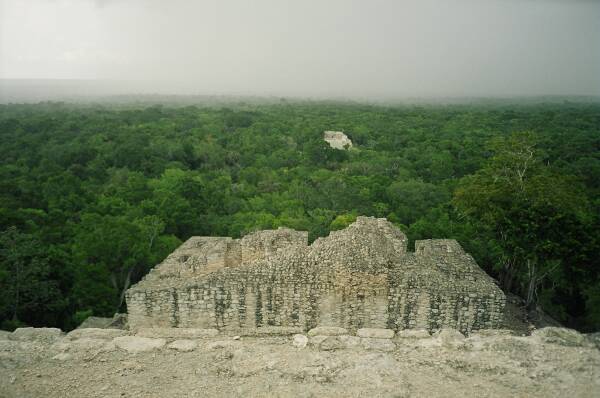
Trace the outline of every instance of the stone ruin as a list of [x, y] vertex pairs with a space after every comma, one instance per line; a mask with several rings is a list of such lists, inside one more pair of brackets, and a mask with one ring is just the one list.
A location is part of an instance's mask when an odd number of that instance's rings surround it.
[[323, 139], [329, 144], [331, 148], [343, 150], [347, 149], [352, 147], [352, 142], [343, 132], [333, 131], [325, 131], [323, 134]]
[[386, 219], [360, 217], [346, 229], [331, 232], [328, 237], [319, 238], [308, 246], [308, 233], [284, 228], [256, 232], [239, 239], [224, 237], [192, 237], [171, 254], [141, 281], [129, 289], [126, 295], [130, 328], [215, 328], [223, 331], [268, 328], [296, 328], [308, 330], [317, 326], [339, 326], [355, 332], [358, 328], [423, 329], [433, 332], [443, 328], [454, 328], [467, 335], [474, 330], [501, 327], [505, 296], [492, 280], [461, 247], [455, 240], [424, 240], [415, 242], [415, 252], [407, 252], [407, 237]]

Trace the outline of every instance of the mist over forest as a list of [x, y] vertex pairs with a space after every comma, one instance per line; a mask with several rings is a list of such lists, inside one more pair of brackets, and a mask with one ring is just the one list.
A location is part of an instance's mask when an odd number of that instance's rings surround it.
[[[523, 311], [543, 312], [562, 324], [585, 332], [600, 331], [600, 61], [600, 2], [582, 0], [324, 1], [61, 0], [0, 0], [0, 287], [0, 328], [10, 330], [23, 326], [75, 328], [89, 316], [108, 317], [127, 310], [123, 293], [189, 237], [197, 235], [239, 237], [253, 231], [283, 226], [308, 231], [311, 241], [350, 224], [360, 215], [385, 217], [405, 232], [409, 239], [456, 238], [506, 293], [522, 297]], [[351, 150], [333, 150], [323, 140], [323, 131], [344, 131], [354, 144]]]
[[0, 79], [38, 79], [63, 80], [60, 84], [44, 83], [55, 87], [72, 85], [64, 80], [71, 80], [94, 93], [137, 94], [229, 95], [325, 98], [384, 99], [454, 97], [500, 97], [556, 95], [600, 95], [600, 51], [597, 39], [600, 35], [600, 4], [594, 0], [485, 0], [436, 1], [382, 0], [283, 1], [275, 0], [242, 1], [136, 0], [0, 0]]

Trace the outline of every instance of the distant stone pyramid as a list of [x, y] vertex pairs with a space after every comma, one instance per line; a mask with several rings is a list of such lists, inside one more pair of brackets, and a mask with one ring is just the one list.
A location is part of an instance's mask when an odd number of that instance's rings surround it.
[[356, 221], [345, 229], [337, 231], [308, 245], [308, 233], [284, 228], [256, 232], [239, 239], [224, 237], [192, 237], [170, 255], [141, 281], [127, 291], [127, 301], [130, 327], [171, 327], [235, 329], [270, 327], [300, 327], [307, 330], [319, 325], [340, 326], [352, 330], [365, 327], [435, 330], [445, 327], [455, 328], [466, 334], [473, 330], [501, 327], [505, 296], [492, 280], [461, 247], [455, 240], [425, 240], [416, 242], [414, 253], [406, 251], [407, 239], [401, 231], [385, 219], [358, 217]]
[[343, 150], [353, 147], [352, 141], [342, 132], [334, 131], [325, 131], [323, 134], [323, 139], [329, 144], [331, 148]]

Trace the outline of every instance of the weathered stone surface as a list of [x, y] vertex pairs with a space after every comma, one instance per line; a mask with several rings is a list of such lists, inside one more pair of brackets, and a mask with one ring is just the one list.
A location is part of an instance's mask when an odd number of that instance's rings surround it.
[[104, 317], [99, 317], [91, 316], [87, 318], [76, 329], [94, 328], [99, 329], [107, 328], [114, 329], [127, 329], [127, 323], [128, 315], [126, 314], [116, 313], [112, 318]]
[[184, 328], [141, 328], [136, 331], [136, 335], [141, 337], [160, 338], [194, 339], [213, 337], [218, 335], [219, 331], [215, 329], [206, 329]]
[[312, 346], [318, 347], [321, 342], [325, 340], [325, 339], [330, 336], [317, 335], [319, 336], [310, 336], [309, 339], [309, 344]]
[[361, 341], [360, 337], [348, 335], [340, 335], [342, 336], [338, 336], [340, 341], [348, 348], [351, 348], [360, 346], [361, 342]]
[[437, 332], [434, 336], [435, 337], [442, 341], [457, 341], [464, 340], [465, 336], [457, 330], [445, 328]]
[[84, 338], [100, 339], [104, 339], [111, 340], [116, 337], [127, 335], [129, 332], [124, 330], [116, 329], [85, 328], [80, 329], [76, 329], [68, 333], [67, 337], [72, 340]]
[[311, 336], [332, 336], [347, 335], [349, 330], [339, 327], [321, 326], [312, 329], [308, 331], [308, 335]]
[[296, 334], [301, 334], [303, 331], [303, 329], [299, 327], [286, 327], [268, 326], [264, 326], [259, 328], [244, 328], [240, 330], [235, 330], [242, 336], [252, 336], [256, 337], [267, 336], [290, 336]]
[[585, 335], [585, 336], [590, 343], [593, 344], [596, 348], [600, 349], [600, 332], [596, 332], [594, 333], [590, 333]]
[[516, 335], [515, 334], [515, 332], [511, 330], [507, 329], [485, 329], [477, 331], [474, 335], [474, 336], [485, 337], [510, 336]]
[[13, 351], [17, 346], [18, 348], [19, 343], [18, 341], [8, 340], [0, 340], [0, 352], [8, 352]]
[[159, 339], [134, 336], [123, 336], [112, 339], [115, 346], [130, 353], [136, 353], [152, 351], [164, 347], [166, 343], [166, 339], [158, 338]]
[[556, 344], [566, 346], [586, 346], [590, 344], [583, 334], [571, 329], [555, 327], [544, 327], [546, 328], [539, 329], [532, 332], [532, 336], [544, 343]]
[[301, 348], [305, 348], [307, 346], [308, 342], [308, 337], [302, 334], [297, 334], [293, 336], [292, 343], [295, 347]]
[[71, 347], [71, 342], [69, 339], [63, 338], [58, 340], [50, 346], [50, 350], [54, 352], [63, 352], [68, 351]]
[[208, 349], [213, 350], [217, 350], [228, 349], [233, 348], [239, 346], [240, 341], [232, 341], [220, 340], [222, 341], [217, 341], [209, 342], [206, 346]]
[[430, 338], [431, 336], [427, 330], [421, 329], [412, 330], [410, 329], [406, 329], [408, 330], [403, 330], [399, 331], [396, 333], [396, 337], [402, 339], [419, 339]]
[[361, 344], [363, 348], [369, 350], [383, 351], [387, 352], [392, 351], [397, 347], [391, 339], [369, 338], [361, 338]]
[[67, 361], [72, 359], [72, 354], [66, 353], [60, 353], [52, 357], [52, 359], [60, 361]]
[[353, 332], [360, 328], [387, 328], [396, 331], [407, 329], [425, 329], [432, 333], [444, 326], [456, 329], [467, 335], [476, 330], [501, 326], [505, 295], [455, 240], [434, 240], [416, 241], [414, 253], [407, 252], [407, 238], [401, 231], [385, 219], [358, 217], [356, 222], [308, 245], [306, 233], [283, 228], [276, 230], [254, 232], [240, 239], [213, 237], [192, 237], [127, 292], [129, 322], [131, 329], [150, 328], [212, 328], [231, 334], [246, 335], [239, 331], [290, 328], [290, 335], [309, 330], [319, 325], [337, 326]]
[[128, 314], [124, 313], [116, 313], [107, 327], [109, 328], [118, 329], [124, 329], [124, 330], [128, 329]]
[[11, 332], [2, 330], [0, 330], [0, 340], [9, 340], [11, 335]]
[[335, 131], [325, 131], [323, 135], [323, 139], [329, 144], [331, 148], [343, 150], [352, 147], [352, 142], [343, 132]]
[[[465, 336], [461, 333], [454, 329], [444, 328], [434, 334], [432, 344], [439, 345], [443, 347], [457, 349], [464, 348], [468, 345], [465, 341]], [[427, 343], [422, 345], [428, 345]]]
[[103, 350], [106, 345], [107, 341], [103, 339], [89, 338], [81, 338], [70, 342], [68, 351], [94, 351]]
[[483, 340], [483, 349], [486, 350], [497, 353], [514, 353], [520, 358], [525, 358], [529, 359], [537, 348], [539, 348], [540, 342], [537, 338], [533, 337], [503, 336], [498, 336]]
[[85, 337], [75, 340], [70, 340], [66, 339], [60, 342], [53, 344], [50, 349], [54, 352], [63, 353], [67, 352], [76, 356], [82, 356], [99, 353], [100, 352], [107, 352], [115, 350], [115, 346], [112, 341], [108, 341], [103, 339], [95, 339]]
[[25, 328], [18, 328], [11, 334], [10, 338], [14, 340], [21, 341], [37, 341], [45, 343], [53, 343], [63, 335], [63, 333], [60, 329], [56, 328], [38, 328], [29, 327]]
[[[196, 340], [200, 344], [194, 351], [185, 353], [166, 348], [141, 354], [129, 354], [122, 350], [109, 354], [79, 350], [54, 352], [52, 346], [35, 342], [0, 341], [0, 396], [57, 398], [70, 397], [118, 397], [124, 395], [134, 397], [272, 397], [480, 397], [595, 397], [599, 387], [600, 351], [590, 347], [570, 347], [554, 344], [543, 344], [535, 337], [493, 336], [475, 339], [480, 346], [477, 351], [420, 345], [424, 341], [438, 342], [438, 338], [412, 339], [378, 339], [350, 349], [345, 338], [362, 340], [355, 336], [332, 336], [345, 344], [345, 348], [321, 352], [318, 347], [299, 349], [291, 344], [291, 337], [260, 338], [244, 338], [235, 342], [228, 334], [217, 347], [210, 345], [212, 339]], [[388, 345], [380, 347], [388, 341], [396, 342], [396, 349]], [[62, 338], [69, 346], [74, 341]], [[2, 343], [7, 343], [6, 351], [2, 351]]]
[[325, 339], [319, 343], [318, 347], [320, 350], [327, 351], [337, 350], [346, 348], [346, 344], [341, 340], [339, 336], [325, 336]]
[[167, 348], [182, 352], [188, 352], [192, 351], [197, 348], [198, 344], [198, 342], [193, 340], [183, 339], [181, 340], [176, 340], [171, 343], [167, 345]]
[[78, 326], [77, 330], [78, 329], [92, 328], [97, 329], [106, 328], [111, 323], [113, 319], [108, 317], [99, 317], [91, 316], [87, 318]]
[[357, 337], [371, 338], [390, 339], [394, 337], [395, 332], [389, 329], [373, 328], [362, 328], [357, 330]]

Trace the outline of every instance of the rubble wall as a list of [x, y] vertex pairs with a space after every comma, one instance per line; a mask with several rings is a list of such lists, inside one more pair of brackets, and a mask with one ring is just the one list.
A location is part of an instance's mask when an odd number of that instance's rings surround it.
[[345, 230], [337, 231], [307, 247], [305, 236], [285, 231], [262, 231], [239, 241], [242, 261], [238, 266], [221, 268], [194, 278], [176, 277], [152, 278], [133, 287], [126, 296], [131, 327], [164, 327], [215, 328], [226, 330], [267, 327], [299, 327], [305, 330], [318, 326], [338, 326], [353, 330], [365, 327], [389, 328], [394, 330], [413, 329], [437, 330], [443, 327], [451, 327], [467, 334], [473, 330], [500, 327], [505, 298], [501, 291], [454, 240], [417, 241], [415, 253], [406, 253], [406, 237], [388, 222], [380, 219], [361, 218]]

